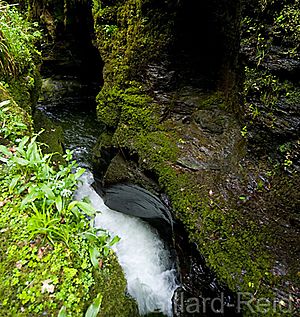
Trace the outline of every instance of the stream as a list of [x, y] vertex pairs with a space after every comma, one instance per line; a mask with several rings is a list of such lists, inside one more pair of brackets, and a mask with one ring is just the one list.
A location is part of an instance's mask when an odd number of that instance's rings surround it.
[[[119, 208], [116, 212], [105, 205], [101, 194], [102, 190], [98, 191], [99, 182], [94, 186], [92, 155], [92, 150], [96, 143], [98, 137], [105, 128], [97, 122], [95, 110], [95, 95], [98, 87], [92, 89], [90, 83], [82, 83], [77, 77], [60, 77], [44, 80], [48, 86], [50, 81], [54, 92], [50, 95], [44, 94], [36, 109], [40, 127], [44, 120], [56, 127], [60, 127], [63, 132], [63, 148], [72, 150], [74, 159], [87, 170], [81, 180], [76, 195], [77, 199], [88, 197], [96, 210], [98, 211], [95, 221], [95, 227], [106, 229], [112, 237], [117, 235], [122, 239], [113, 248], [123, 269], [127, 282], [128, 293], [136, 300], [141, 316], [153, 313], [157, 316], [180, 317], [203, 316], [242, 316], [235, 313], [236, 296], [229, 291], [227, 287], [220, 284], [213, 273], [207, 267], [196, 246], [189, 243], [187, 234], [180, 223], [175, 221], [172, 241], [164, 240], [163, 235], [143, 219], [125, 214]], [[221, 307], [214, 307], [215, 299], [222, 299]], [[157, 204], [158, 198], [154, 198], [153, 205]], [[148, 206], [153, 198], [149, 196]], [[130, 196], [131, 201], [135, 200]]]
[[96, 192], [91, 185], [94, 181], [92, 174], [88, 171], [82, 179], [82, 185], [79, 186], [76, 198], [81, 199], [88, 197], [93, 205], [99, 212], [96, 217], [95, 222], [95, 227], [105, 229], [113, 236], [117, 235], [121, 240], [113, 248], [124, 271], [127, 282], [128, 293], [137, 300], [140, 314], [144, 315], [151, 312], [159, 311], [168, 316], [173, 316], [172, 311], [172, 299], [174, 292], [177, 287], [176, 276], [176, 272], [168, 249], [166, 245], [160, 238], [156, 231], [141, 219], [120, 213], [112, 210], [105, 206], [103, 200]]
[[[113, 248], [123, 269], [127, 282], [128, 293], [137, 301], [140, 314], [145, 315], [152, 312], [160, 312], [166, 316], [173, 316], [172, 299], [175, 291], [178, 287], [176, 265], [173, 260], [167, 244], [162, 240], [156, 230], [141, 219], [115, 211], [107, 207], [101, 197], [92, 186], [94, 180], [92, 172], [92, 159], [91, 152], [101, 132], [101, 126], [96, 120], [96, 115], [90, 97], [84, 93], [85, 86], [79, 86], [83, 94], [74, 94], [60, 95], [40, 102], [37, 109], [39, 116], [43, 115], [52, 121], [54, 125], [58, 125], [62, 127], [64, 134], [64, 148], [72, 150], [74, 158], [80, 166], [85, 167], [86, 171], [82, 178], [76, 194], [76, 199], [88, 197], [94, 207], [98, 211], [95, 221], [95, 227], [107, 230], [113, 238], [116, 234], [121, 240]], [[61, 80], [54, 80], [51, 84], [57, 87], [58, 93], [61, 86]], [[76, 81], [68, 81], [71, 85], [76, 83]]]

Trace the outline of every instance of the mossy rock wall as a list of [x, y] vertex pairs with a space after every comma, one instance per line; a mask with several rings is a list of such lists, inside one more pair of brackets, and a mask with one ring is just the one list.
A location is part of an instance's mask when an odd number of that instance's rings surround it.
[[[296, 227], [292, 228], [286, 236], [293, 247], [285, 253], [279, 243], [285, 235], [280, 228], [289, 216], [295, 224], [298, 220], [296, 205], [292, 209], [286, 204], [277, 226], [273, 221], [281, 194], [275, 185], [281, 179], [289, 189], [298, 183], [297, 175], [289, 176], [281, 161], [275, 167], [266, 156], [251, 155], [247, 130], [249, 119], [245, 114], [244, 101], [235, 97], [238, 91], [242, 97], [242, 86], [237, 70], [243, 73], [242, 59], [238, 61], [237, 50], [240, 38], [239, 25], [241, 10], [239, 3], [226, 2], [216, 5], [216, 11], [223, 7], [223, 27], [228, 33], [223, 42], [228, 51], [224, 57], [228, 59], [222, 67], [226, 70], [221, 77], [221, 83], [210, 90], [195, 86], [165, 85], [167, 74], [168, 49], [176, 35], [172, 28], [176, 20], [176, 6], [158, 1], [127, 1], [94, 1], [93, 9], [98, 48], [105, 63], [104, 72], [104, 85], [98, 96], [98, 118], [107, 124], [111, 131], [108, 145], [100, 141], [96, 149], [98, 159], [101, 160], [101, 151], [113, 150], [114, 154], [120, 150], [127, 160], [135, 161], [138, 168], [153, 176], [158, 182], [162, 191], [168, 194], [176, 217], [184, 223], [192, 241], [196, 242], [207, 263], [232, 290], [253, 293], [257, 298], [266, 297], [271, 300], [278, 295], [276, 288], [288, 293], [294, 288], [286, 285], [298, 284], [296, 264], [297, 242]], [[147, 76], [150, 65], [163, 79], [155, 86]], [[277, 274], [276, 263], [287, 260], [286, 273], [282, 275]], [[169, 13], [168, 24], [164, 18], [164, 11]], [[117, 175], [115, 179], [127, 179], [125, 175]], [[148, 12], [152, 12], [152, 18], [148, 20]], [[156, 29], [160, 35], [155, 38]], [[298, 199], [293, 190], [294, 200]]]

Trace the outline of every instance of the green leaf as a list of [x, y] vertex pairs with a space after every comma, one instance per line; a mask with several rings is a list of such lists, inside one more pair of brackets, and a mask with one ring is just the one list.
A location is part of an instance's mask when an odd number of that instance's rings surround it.
[[97, 297], [94, 301], [89, 307], [85, 315], [85, 317], [97, 317], [97, 315], [100, 309], [102, 301], [103, 296], [99, 293]]
[[11, 101], [10, 100], [6, 100], [1, 102], [0, 103], [0, 107], [3, 107], [11, 103]]
[[30, 160], [31, 163], [36, 163], [40, 161], [41, 159], [40, 155], [38, 151], [37, 143], [35, 142], [30, 142], [29, 147], [28, 145], [27, 155], [27, 159]]
[[41, 187], [41, 189], [45, 194], [48, 199], [55, 201], [56, 197], [54, 193], [50, 187], [45, 184]]
[[25, 129], [27, 127], [26, 124], [17, 122], [15, 122], [14, 125], [16, 127], [24, 128]]
[[89, 216], [94, 216], [96, 212], [95, 208], [91, 205], [91, 204], [79, 201], [74, 201], [70, 203], [68, 207], [69, 210], [72, 210], [75, 206], [79, 208], [86, 214]]
[[18, 175], [14, 177], [11, 182], [9, 186], [9, 192], [12, 193], [13, 191], [13, 190], [17, 184], [21, 177], [21, 175]]
[[22, 138], [19, 144], [17, 149], [19, 153], [22, 153], [20, 154], [25, 155], [24, 148], [25, 144], [29, 141], [29, 137], [27, 136], [26, 136]]
[[72, 210], [73, 208], [77, 206], [78, 201], [71, 201], [73, 202], [69, 203], [68, 208], [68, 210]]
[[74, 177], [76, 180], [81, 176], [82, 176], [85, 171], [85, 169], [83, 168], [81, 168], [77, 171], [76, 172], [74, 176]]
[[13, 158], [14, 162], [15, 162], [19, 165], [23, 166], [27, 166], [29, 163], [29, 161], [22, 158], [16, 157]]
[[34, 191], [30, 193], [26, 196], [25, 197], [22, 201], [20, 206], [21, 210], [25, 208], [28, 204], [32, 202], [36, 199], [37, 199], [38, 195], [38, 193]]
[[82, 234], [89, 242], [94, 243], [98, 243], [96, 242], [100, 241], [99, 236], [98, 236], [95, 234], [91, 232], [87, 231], [85, 232], [82, 233]]
[[55, 199], [56, 209], [57, 207], [58, 212], [61, 212], [63, 205], [62, 199], [61, 196], [57, 196]]
[[95, 209], [90, 203], [82, 202], [78, 202], [77, 205], [81, 210], [87, 214], [87, 215], [92, 216], [96, 214], [96, 210]]
[[8, 149], [8, 148], [2, 145], [0, 145], [0, 152], [1, 152], [5, 155], [10, 157], [12, 154]]
[[97, 247], [93, 246], [95, 247], [90, 247], [89, 249], [90, 259], [94, 267], [97, 268], [99, 267], [98, 258], [100, 255], [100, 253]]
[[110, 241], [109, 245], [112, 246], [117, 243], [121, 240], [120, 237], [116, 236]]
[[8, 163], [8, 159], [1, 157], [0, 158], [0, 162], [2, 162], [6, 164]]
[[109, 248], [105, 246], [105, 248], [104, 246], [102, 251], [104, 256], [107, 257], [109, 255], [110, 249], [111, 248]]
[[64, 306], [62, 306], [58, 314], [58, 317], [67, 317], [66, 307]]

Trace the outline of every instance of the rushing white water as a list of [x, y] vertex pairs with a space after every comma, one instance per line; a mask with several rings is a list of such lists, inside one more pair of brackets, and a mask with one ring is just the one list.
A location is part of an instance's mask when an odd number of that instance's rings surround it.
[[175, 289], [178, 287], [176, 283], [176, 273], [172, 265], [169, 252], [155, 230], [151, 228], [148, 224], [137, 218], [114, 211], [108, 208], [104, 203], [102, 199], [91, 186], [93, 179], [92, 173], [88, 172], [82, 176], [82, 183], [77, 190], [76, 199], [81, 199], [88, 196], [95, 209], [100, 211], [97, 215], [95, 221], [95, 226], [107, 230], [113, 236], [118, 235], [121, 239], [113, 248], [124, 271], [127, 282], [127, 288], [130, 295], [135, 298], [138, 304], [139, 310], [141, 315], [156, 311], [160, 311], [168, 316], [173, 316], [172, 311], [172, 299]]

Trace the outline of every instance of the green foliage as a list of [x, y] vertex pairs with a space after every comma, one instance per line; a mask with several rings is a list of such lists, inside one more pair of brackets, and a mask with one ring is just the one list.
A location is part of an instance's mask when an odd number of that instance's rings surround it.
[[255, 60], [258, 66], [268, 58], [272, 52], [272, 47], [281, 45], [281, 49], [278, 53], [282, 56], [297, 57], [299, 53], [300, 37], [299, 14], [299, 0], [287, 1], [282, 1], [275, 0], [271, 1], [259, 1], [261, 5], [256, 7], [251, 16], [245, 16], [242, 22], [242, 46], [249, 46], [255, 55]]
[[11, 75], [16, 76], [17, 71], [14, 59], [9, 50], [8, 46], [6, 45], [4, 35], [2, 31], [0, 29], [0, 68], [4, 75], [7, 76]]
[[[97, 297], [94, 302], [90, 305], [85, 315], [85, 317], [97, 317], [99, 311], [101, 306], [103, 296], [99, 293]], [[58, 316], [59, 317], [67, 317], [67, 311], [65, 306], [63, 306], [60, 310]]]
[[41, 53], [36, 49], [35, 44], [41, 40], [41, 34], [36, 23], [32, 23], [24, 19], [15, 6], [7, 5], [4, 1], [0, 1], [0, 82], [10, 93], [10, 95], [18, 105], [29, 113], [31, 112], [31, 106], [37, 102], [39, 90], [41, 85], [40, 75], [38, 70], [41, 60]]
[[[60, 165], [57, 170], [51, 163], [51, 154], [42, 155], [40, 145], [36, 140], [37, 135], [32, 138], [26, 136], [16, 140], [16, 145], [12, 148], [1, 145], [0, 149], [2, 166], [0, 179], [2, 211], [0, 219], [0, 227], [5, 233], [4, 240], [0, 239], [1, 249], [1, 264], [0, 268], [1, 276], [5, 276], [4, 272], [12, 271], [9, 278], [1, 281], [0, 298], [4, 295], [6, 300], [2, 300], [1, 311], [8, 312], [7, 317], [16, 314], [23, 316], [37, 316], [44, 312], [50, 313], [55, 311], [64, 304], [67, 310], [68, 316], [79, 316], [87, 309], [87, 316], [95, 315], [100, 306], [102, 296], [107, 295], [109, 290], [102, 284], [103, 290], [88, 310], [87, 303], [93, 291], [96, 282], [93, 277], [96, 271], [110, 276], [110, 263], [113, 255], [110, 247], [119, 241], [118, 237], [111, 239], [106, 231], [93, 229], [93, 221], [96, 211], [87, 201], [74, 201], [72, 197], [77, 184], [78, 179], [84, 170], [78, 169], [69, 151], [65, 156], [66, 165]], [[116, 288], [118, 292], [124, 292], [126, 285], [125, 281], [122, 289]], [[115, 295], [117, 299], [125, 294], [120, 293]], [[9, 307], [14, 302], [14, 308]]]
[[273, 1], [259, 1], [254, 11], [248, 11], [242, 22], [242, 50], [246, 52], [248, 57], [251, 61], [251, 67], [247, 66], [245, 68], [244, 95], [247, 108], [247, 114], [253, 119], [259, 119], [263, 112], [268, 117], [267, 121], [271, 122], [275, 119], [272, 113], [281, 98], [288, 97], [288, 94], [293, 90], [290, 84], [280, 81], [279, 77], [271, 73], [267, 63], [271, 63], [279, 58], [290, 58], [299, 59], [300, 32], [299, 19], [299, 0], [285, 1], [271, 0]]
[[[66, 166], [60, 165], [57, 171], [51, 164], [51, 154], [43, 155], [40, 146], [36, 141], [37, 135], [32, 138], [26, 137], [22, 138], [12, 152], [8, 150], [5, 146], [0, 146], [0, 151], [4, 156], [0, 160], [6, 164], [6, 170], [9, 176], [4, 179], [7, 183], [10, 193], [16, 192], [23, 195], [23, 199], [20, 205], [21, 211], [27, 211], [29, 216], [27, 229], [29, 234], [29, 240], [35, 239], [39, 235], [45, 242], [63, 241], [67, 247], [72, 247], [69, 242], [77, 235], [82, 235], [89, 243], [91, 248], [99, 247], [99, 252], [98, 257], [102, 254], [108, 256], [107, 245], [112, 245], [112, 242], [108, 242], [109, 237], [107, 234], [97, 235], [97, 231], [92, 226], [96, 212], [92, 206], [85, 202], [72, 201], [72, 194], [76, 187], [78, 179], [83, 173], [85, 169], [78, 169], [75, 173], [73, 172], [77, 167], [75, 162], [71, 161], [72, 157], [69, 151], [64, 158], [67, 162]], [[91, 217], [91, 226], [89, 227], [87, 222], [85, 216]], [[14, 175], [13, 180], [10, 175]]]
[[300, 12], [299, 8], [300, 4], [299, 0], [296, 0], [291, 3], [285, 4], [281, 11], [277, 14], [274, 18], [272, 33], [276, 41], [281, 41], [286, 49], [287, 50], [283, 53], [289, 56], [295, 56], [299, 53], [300, 43], [300, 26], [299, 22], [300, 18]]
[[23, 18], [20, 13], [16, 9], [5, 4], [5, 2], [1, 1], [0, 6], [1, 6], [0, 17], [0, 27], [1, 31], [0, 36], [0, 48], [2, 48], [0, 56], [0, 64], [3, 74], [16, 77], [18, 75], [23, 73], [29, 69], [35, 68], [34, 64], [38, 59], [40, 54], [35, 47], [35, 43], [41, 39], [41, 33], [37, 28], [37, 24], [32, 24], [25, 20]]
[[[270, 74], [266, 71], [257, 72], [255, 69], [251, 69], [248, 67], [245, 68], [246, 78], [244, 85], [244, 94], [247, 98], [252, 99], [256, 98], [261, 103], [271, 109], [275, 106], [278, 101], [280, 95], [286, 92], [285, 86], [279, 83], [279, 79], [275, 76]], [[255, 116], [254, 112], [252, 116]]]
[[85, 315], [85, 317], [97, 317], [102, 302], [102, 298], [103, 298], [101, 294], [98, 294], [97, 298], [94, 301], [89, 307]]
[[[7, 100], [0, 102], [0, 144], [9, 141], [13, 142], [19, 137], [24, 134], [28, 127], [27, 125], [21, 122], [20, 118], [22, 118], [22, 114], [18, 113], [13, 114], [10, 110], [12, 101], [8, 100]], [[15, 117], [18, 116], [19, 120]]]

